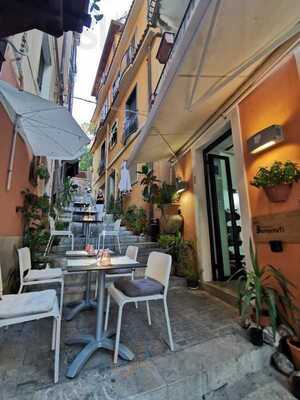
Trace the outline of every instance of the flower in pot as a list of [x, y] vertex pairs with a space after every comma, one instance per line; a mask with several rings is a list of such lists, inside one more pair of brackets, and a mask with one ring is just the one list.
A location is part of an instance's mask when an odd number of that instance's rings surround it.
[[239, 293], [239, 300], [238, 300], [240, 316], [242, 321], [250, 316], [256, 326], [249, 332], [252, 343], [256, 345], [262, 345], [262, 340], [263, 334], [262, 329], [267, 326], [271, 326], [274, 339], [275, 339], [276, 331], [279, 321], [282, 320], [281, 316], [287, 313], [287, 310], [293, 308], [293, 295], [290, 289], [291, 286], [294, 287], [280, 271], [271, 265], [264, 266], [260, 266], [253, 248], [252, 242], [250, 240], [250, 250], [252, 269], [246, 272], [245, 276], [240, 278]]
[[199, 275], [197, 270], [195, 267], [195, 265], [189, 263], [189, 264], [186, 265], [186, 273], [185, 275], [188, 288], [193, 289], [198, 289], [199, 287]]
[[284, 162], [276, 161], [269, 167], [261, 167], [251, 182], [251, 186], [252, 185], [258, 188], [263, 188], [267, 196], [271, 202], [282, 202], [287, 200], [289, 196], [292, 186], [294, 182], [298, 182], [300, 178], [300, 168], [296, 163], [289, 161]]

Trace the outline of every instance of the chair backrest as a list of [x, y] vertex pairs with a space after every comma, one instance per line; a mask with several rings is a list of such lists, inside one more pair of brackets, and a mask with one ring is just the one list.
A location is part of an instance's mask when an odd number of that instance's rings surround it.
[[1, 263], [0, 266], [0, 300], [2, 299], [3, 295], [3, 287], [2, 278]]
[[107, 214], [105, 213], [103, 218], [103, 222], [106, 224], [112, 224], [113, 222], [113, 215], [111, 214]]
[[126, 254], [125, 255], [130, 258], [136, 261], [137, 259], [138, 252], [139, 248], [136, 246], [128, 246], [126, 252]]
[[55, 222], [53, 218], [53, 216], [52, 218], [49, 214], [49, 219], [50, 231], [54, 231], [55, 229]]
[[114, 224], [114, 229], [113, 227], [114, 231], [119, 231], [120, 229], [121, 223], [121, 219], [117, 219], [119, 220], [116, 220]]
[[172, 263], [172, 257], [168, 254], [163, 253], [159, 252], [150, 252], [147, 263], [147, 267], [145, 272], [145, 276], [154, 279], [162, 284], [165, 288], [164, 292], [166, 293], [168, 289], [170, 275]]
[[19, 266], [20, 270], [20, 276], [21, 282], [23, 281], [23, 277], [25, 272], [31, 269], [31, 260], [30, 249], [27, 247], [23, 247], [25, 248], [18, 249]]

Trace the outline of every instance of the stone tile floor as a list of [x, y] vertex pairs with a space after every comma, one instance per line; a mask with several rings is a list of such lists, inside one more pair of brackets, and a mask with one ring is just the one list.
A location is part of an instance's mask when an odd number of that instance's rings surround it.
[[[40, 390], [52, 388], [55, 392], [55, 386], [53, 382], [53, 356], [50, 350], [51, 323], [48, 319], [2, 329], [0, 335], [0, 400], [21, 399], [34, 399], [33, 394]], [[244, 335], [236, 321], [236, 311], [231, 307], [202, 291], [191, 291], [183, 287], [172, 287], [169, 292], [168, 301], [174, 340], [177, 351], [181, 351], [190, 347], [228, 334]], [[146, 362], [153, 357], [171, 354], [167, 344], [167, 334], [162, 305], [158, 302], [153, 302], [151, 306], [152, 326], [147, 325], [145, 305], [140, 304], [137, 311], [133, 305], [128, 305], [124, 314], [121, 336], [122, 342], [130, 347], [135, 353], [137, 362]], [[62, 327], [60, 381], [60, 387], [69, 388], [71, 383], [85, 376], [97, 386], [98, 380], [98, 374], [110, 370], [114, 370], [131, 363], [120, 360], [117, 367], [112, 364], [112, 354], [104, 351], [100, 351], [90, 359], [80, 376], [71, 381], [65, 377], [66, 368], [81, 347], [75, 346], [66, 346], [63, 339], [79, 333], [95, 333], [95, 311], [82, 313], [70, 322], [63, 321]], [[116, 307], [112, 307], [110, 327], [114, 327], [116, 322]], [[92, 399], [92, 397], [65, 397], [72, 399]], [[53, 395], [48, 398], [54, 399], [59, 398]], [[146, 386], [148, 382], [140, 383]]]

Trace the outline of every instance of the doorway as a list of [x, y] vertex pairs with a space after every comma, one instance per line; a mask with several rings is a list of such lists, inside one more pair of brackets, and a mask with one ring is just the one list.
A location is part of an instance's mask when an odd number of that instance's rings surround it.
[[220, 281], [235, 280], [244, 273], [245, 263], [245, 256], [243, 250], [242, 228], [241, 224], [239, 194], [238, 195], [235, 172], [236, 171], [235, 162], [235, 158], [231, 129], [206, 148], [203, 153], [204, 157], [206, 190], [208, 211], [208, 220], [212, 262], [212, 275], [214, 281]]

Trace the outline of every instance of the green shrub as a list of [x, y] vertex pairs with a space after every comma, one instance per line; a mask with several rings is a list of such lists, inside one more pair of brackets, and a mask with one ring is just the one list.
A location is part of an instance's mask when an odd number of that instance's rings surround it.
[[251, 186], [252, 185], [258, 188], [262, 188], [274, 186], [282, 184], [290, 184], [299, 180], [300, 180], [300, 168], [296, 163], [289, 161], [284, 162], [276, 161], [269, 167], [261, 167], [251, 182]]

